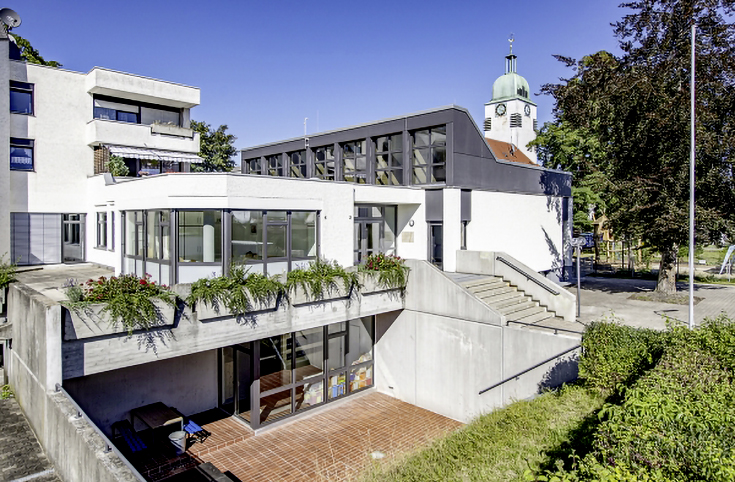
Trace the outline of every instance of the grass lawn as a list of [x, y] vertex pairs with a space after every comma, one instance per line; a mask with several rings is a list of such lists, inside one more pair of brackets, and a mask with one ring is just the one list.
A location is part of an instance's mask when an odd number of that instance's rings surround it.
[[557, 463], [555, 454], [568, 452], [570, 447], [576, 448], [578, 455], [589, 443], [589, 437], [592, 429], [597, 423], [597, 412], [603, 403], [602, 396], [579, 386], [569, 385], [558, 391], [544, 394], [531, 401], [519, 401], [505, 408], [480, 417], [462, 429], [437, 440], [427, 447], [396, 461], [384, 463], [375, 463], [362, 479], [367, 482], [382, 481], [522, 481], [524, 472], [528, 469], [553, 469]]

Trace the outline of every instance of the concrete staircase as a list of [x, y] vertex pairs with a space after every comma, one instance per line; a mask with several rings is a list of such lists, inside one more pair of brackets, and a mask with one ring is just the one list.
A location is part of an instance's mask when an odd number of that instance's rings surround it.
[[573, 332], [580, 333], [584, 331], [585, 326], [578, 322], [572, 322], [566, 321], [531, 297], [517, 287], [512, 285], [501, 277], [460, 273], [444, 273], [495, 311], [506, 317], [508, 324], [531, 329], [537, 329], [547, 331], [553, 331], [570, 336], [580, 336]]

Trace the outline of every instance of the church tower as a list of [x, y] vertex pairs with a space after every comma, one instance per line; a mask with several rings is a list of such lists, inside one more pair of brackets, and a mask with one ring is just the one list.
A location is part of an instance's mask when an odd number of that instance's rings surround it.
[[510, 38], [510, 53], [506, 56], [505, 73], [493, 83], [492, 100], [485, 104], [485, 110], [484, 133], [486, 138], [513, 144], [535, 163], [538, 163], [535, 149], [526, 147], [528, 143], [536, 138], [537, 122], [537, 105], [530, 100], [530, 91], [528, 82], [516, 72], [517, 66], [517, 58], [512, 51], [513, 39]]

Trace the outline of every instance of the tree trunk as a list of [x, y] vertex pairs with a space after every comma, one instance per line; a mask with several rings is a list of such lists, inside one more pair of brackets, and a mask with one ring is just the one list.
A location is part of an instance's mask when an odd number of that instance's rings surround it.
[[673, 246], [661, 250], [661, 259], [658, 276], [657, 285], [655, 291], [662, 294], [676, 294], [676, 271], [675, 273], [676, 264], [677, 246]]

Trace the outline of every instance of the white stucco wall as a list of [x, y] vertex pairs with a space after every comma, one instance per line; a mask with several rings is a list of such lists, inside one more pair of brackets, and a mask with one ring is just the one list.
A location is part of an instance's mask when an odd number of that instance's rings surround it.
[[[531, 141], [535, 139], [537, 135], [533, 127], [533, 121], [537, 119], [537, 106], [531, 103], [518, 99], [485, 104], [485, 119], [489, 118], [492, 120], [491, 129], [485, 132], [485, 136], [491, 139], [506, 142], [511, 142], [521, 149], [526, 156], [534, 162], [537, 162], [537, 153], [532, 149], [527, 148], [527, 144]], [[510, 116], [515, 113], [521, 114], [522, 122], [522, 128], [510, 128]], [[496, 106], [503, 102], [506, 106], [506, 113], [502, 116], [496, 115]], [[524, 109], [527, 104], [530, 109], [530, 115], [526, 115]]]
[[472, 219], [467, 228], [467, 249], [475, 251], [503, 251], [518, 259], [536, 271], [544, 271], [563, 267], [562, 234], [562, 197], [540, 196], [495, 192], [473, 191], [471, 205]]
[[10, 78], [8, 52], [8, 40], [2, 39], [0, 43], [0, 135], [3, 140], [0, 144], [0, 161], [9, 161], [0, 163], [0, 256], [6, 253], [10, 256], [10, 180], [9, 157], [10, 117], [9, 108], [9, 82]]

